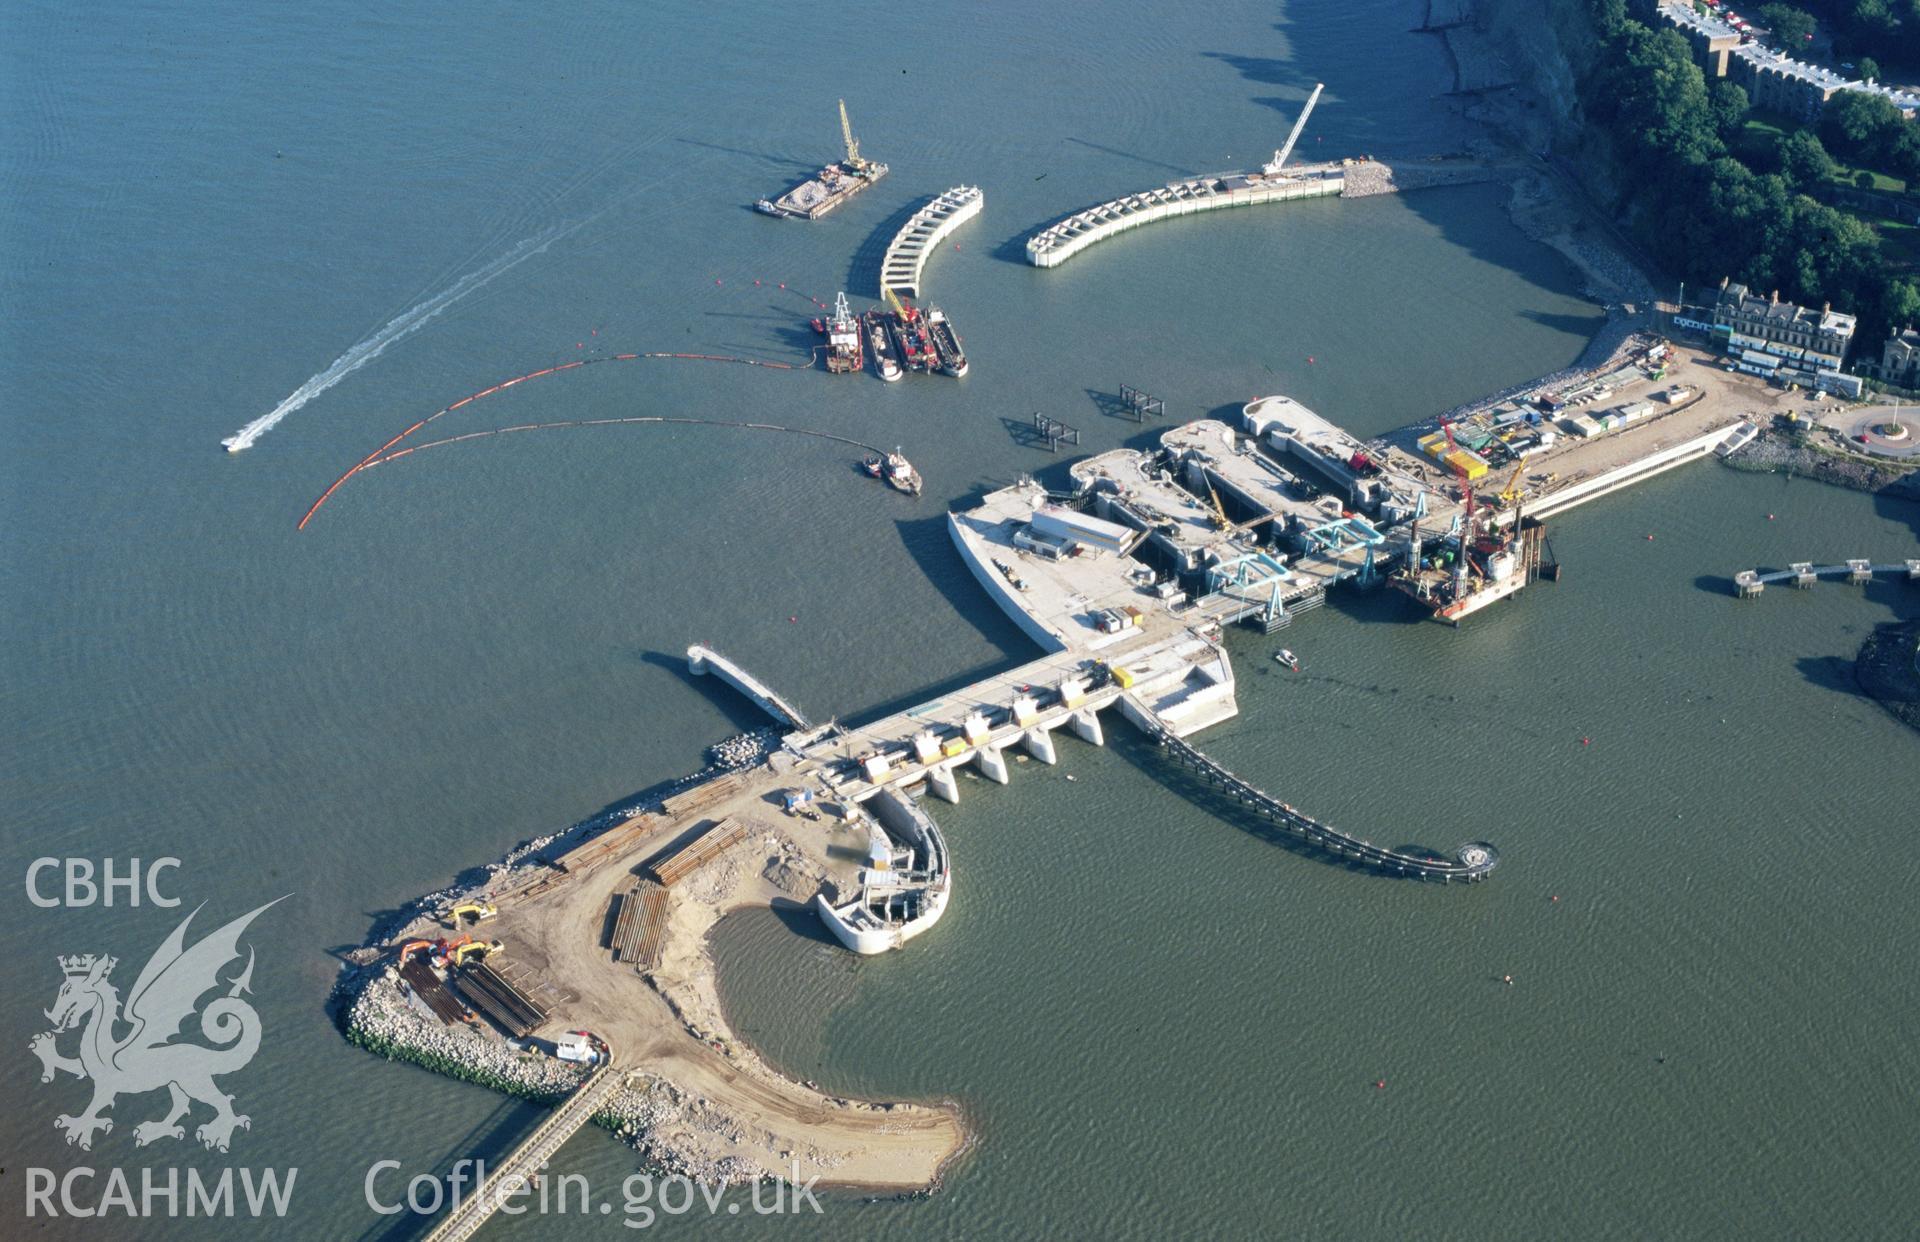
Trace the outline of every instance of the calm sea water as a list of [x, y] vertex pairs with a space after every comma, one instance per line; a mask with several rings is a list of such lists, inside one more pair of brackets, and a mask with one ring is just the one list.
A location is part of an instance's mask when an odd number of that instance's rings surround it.
[[[4, 17], [3, 267], [5, 836], [0, 1041], [24, 1049], [61, 980], [56, 954], [115, 953], [131, 976], [178, 911], [34, 908], [19, 880], [35, 856], [181, 858], [170, 888], [212, 921], [289, 893], [255, 938], [263, 1049], [228, 1085], [252, 1121], [229, 1155], [132, 1144], [159, 1097], [128, 1098], [92, 1154], [63, 1146], [51, 1120], [84, 1104], [83, 1085], [5, 1060], [5, 1212], [21, 1214], [23, 1168], [299, 1167], [288, 1237], [388, 1236], [360, 1189], [375, 1158], [430, 1172], [511, 1147], [541, 1113], [346, 1048], [322, 1011], [335, 961], [379, 913], [510, 847], [684, 770], [751, 714], [677, 669], [688, 641], [714, 641], [821, 716], [902, 704], [1032, 654], [954, 563], [941, 512], [1022, 473], [1062, 469], [1019, 432], [1037, 410], [1079, 427], [1088, 452], [1140, 438], [1100, 400], [1131, 382], [1187, 418], [1282, 390], [1368, 434], [1570, 362], [1600, 320], [1561, 261], [1514, 232], [1484, 188], [1232, 214], [1140, 231], [1049, 273], [1025, 267], [1019, 241], [1039, 224], [1126, 189], [1266, 158], [1314, 81], [1328, 83], [1304, 155], [1453, 150], [1469, 135], [1434, 102], [1451, 73], [1411, 2], [1069, 5], [912, 21], [895, 6], [462, 6], [457, 12], [144, 5], [102, 15], [25, 2]], [[830, 1201], [825, 1219], [661, 1219], [662, 1232], [1365, 1236], [1898, 1235], [1918, 1211], [1912, 973], [1916, 740], [1851, 690], [1845, 663], [1869, 626], [1915, 608], [1907, 587], [1824, 588], [1735, 605], [1723, 579], [1756, 562], [1913, 554], [1920, 510], [1812, 484], [1697, 465], [1564, 518], [1553, 535], [1567, 574], [1457, 632], [1417, 623], [1387, 596], [1349, 596], [1288, 633], [1307, 670], [1289, 678], [1235, 634], [1243, 715], [1204, 738], [1208, 751], [1293, 802], [1380, 841], [1497, 841], [1506, 860], [1491, 884], [1450, 890], [1367, 879], [1291, 853], [1213, 814], [1124, 731], [942, 809], [960, 872], [940, 933], [887, 960], [856, 961], [761, 915], [724, 925], [718, 940], [738, 1024], [782, 1066], [845, 1090], [961, 1100], [981, 1142], [931, 1202]], [[777, 421], [907, 448], [930, 482], [918, 505], [875, 492], [838, 446], [705, 428], [556, 431], [433, 450], [357, 478], [299, 535], [297, 518], [337, 473], [411, 422], [480, 387], [599, 349], [797, 357], [814, 297], [871, 301], [879, 251], [924, 195], [980, 183], [988, 205], [928, 267], [928, 289], [967, 336], [969, 379], [897, 383], [685, 362], [600, 365], [513, 389], [440, 420], [446, 431], [650, 413]], [[373, 331], [524, 241], [553, 243], [401, 339], [235, 458], [217, 446]], [[824, 222], [775, 222], [743, 209], [833, 154], [838, 97], [890, 178]], [[33, 1222], [46, 1236], [253, 1237], [252, 1224]], [[635, 1167], [631, 1152], [590, 1132], [560, 1158], [608, 1187]], [[500, 1237], [615, 1236], [619, 1218], [489, 1225]]]

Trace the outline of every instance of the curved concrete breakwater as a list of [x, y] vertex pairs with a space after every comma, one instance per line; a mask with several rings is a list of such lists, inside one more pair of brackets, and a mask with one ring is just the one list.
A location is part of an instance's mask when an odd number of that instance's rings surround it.
[[1089, 246], [1145, 224], [1204, 211], [1333, 196], [1356, 199], [1427, 188], [1462, 185], [1507, 178], [1516, 171], [1511, 166], [1472, 158], [1437, 157], [1391, 164], [1368, 158], [1296, 167], [1286, 172], [1239, 172], [1204, 175], [1127, 195], [1075, 213], [1031, 236], [1025, 246], [1029, 262], [1038, 267], [1056, 267]]
[[1076, 213], [1028, 238], [1025, 248], [1029, 263], [1042, 268], [1055, 267], [1093, 244], [1144, 224], [1205, 211], [1338, 195], [1345, 184], [1343, 166], [1336, 164], [1305, 168], [1285, 175], [1270, 176], [1260, 173], [1226, 173], [1186, 179], [1118, 198]]
[[961, 224], [979, 214], [984, 202], [983, 192], [977, 187], [962, 185], [945, 191], [913, 215], [888, 246], [882, 261], [880, 284], [883, 298], [889, 290], [897, 296], [917, 299], [921, 293], [922, 274], [926, 263], [941, 241]]

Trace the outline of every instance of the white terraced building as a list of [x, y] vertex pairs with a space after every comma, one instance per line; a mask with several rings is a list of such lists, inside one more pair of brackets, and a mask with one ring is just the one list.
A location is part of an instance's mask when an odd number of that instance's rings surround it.
[[1920, 110], [1920, 96], [1866, 80], [1851, 79], [1822, 66], [1802, 62], [1755, 42], [1753, 30], [1733, 24], [1744, 21], [1726, 9], [1702, 14], [1689, 3], [1670, 0], [1658, 9], [1663, 20], [1686, 37], [1710, 78], [1726, 78], [1744, 87], [1754, 105], [1782, 112], [1810, 121], [1817, 119], [1828, 100], [1843, 90], [1885, 96], [1911, 120]]

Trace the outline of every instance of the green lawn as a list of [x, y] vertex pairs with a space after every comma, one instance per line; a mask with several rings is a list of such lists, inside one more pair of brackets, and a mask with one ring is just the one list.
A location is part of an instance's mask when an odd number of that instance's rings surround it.
[[1859, 218], [1875, 230], [1882, 242], [1884, 255], [1895, 266], [1904, 269], [1920, 269], [1920, 226], [1911, 219], [1903, 221], [1881, 216], [1861, 214]]
[[[1751, 111], [1741, 133], [1736, 136], [1733, 143], [1736, 153], [1744, 156], [1768, 153], [1779, 140], [1787, 134], [1806, 127], [1796, 120], [1783, 114], [1756, 108]], [[1883, 192], [1905, 194], [1908, 190], [1907, 181], [1872, 169], [1862, 169], [1835, 158], [1836, 180], [1848, 186], [1854, 185], [1859, 172], [1868, 172], [1873, 178], [1873, 189]]]

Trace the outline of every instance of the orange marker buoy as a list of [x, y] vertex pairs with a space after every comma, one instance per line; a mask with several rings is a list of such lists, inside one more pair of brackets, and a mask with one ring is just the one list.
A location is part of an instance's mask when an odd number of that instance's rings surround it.
[[777, 286], [783, 290], [787, 288], [786, 283], [782, 282]]
[[1550, 901], [1554, 903], [1557, 903], [1559, 899], [1558, 894], [1551, 896]]
[[790, 615], [789, 620], [790, 623], [797, 623], [797, 616]]
[[756, 288], [757, 287], [761, 286], [761, 281], [757, 279], [753, 282]]
[[1649, 533], [1646, 537], [1647, 541], [1654, 541], [1655, 537], [1653, 534]]
[[723, 285], [723, 281], [720, 279], [716, 279], [714, 283], [717, 286]]
[[1308, 356], [1307, 360], [1309, 364], [1313, 364], [1316, 361], [1314, 356]]
[[1775, 520], [1775, 515], [1770, 512], [1767, 516], [1767, 520], [1771, 521]]
[[1377, 1089], [1384, 1089], [1386, 1086], [1386, 1081], [1383, 1079], [1378, 1079], [1374, 1084]]

